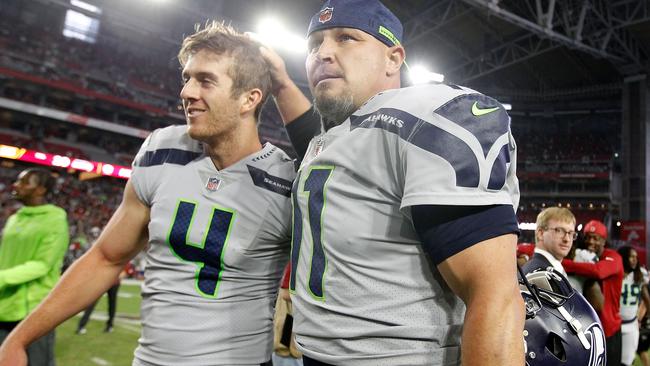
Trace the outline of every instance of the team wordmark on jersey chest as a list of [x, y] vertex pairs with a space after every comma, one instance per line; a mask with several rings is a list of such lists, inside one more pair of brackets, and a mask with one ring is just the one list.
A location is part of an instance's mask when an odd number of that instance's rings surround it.
[[376, 122], [380, 121], [387, 124], [395, 126], [399, 128], [403, 127], [404, 125], [404, 121], [396, 117], [391, 116], [391, 115], [381, 113], [377, 113], [369, 116], [360, 123], [375, 122]]
[[508, 141], [501, 146], [494, 162], [485, 162], [488, 154], [503, 135], [508, 133], [509, 117], [499, 108], [499, 113], [493, 113], [479, 121], [470, 112], [474, 99], [455, 99], [436, 110], [432, 118], [438, 118], [442, 117], [460, 126], [473, 136], [481, 147], [483, 154], [476, 154], [465, 139], [435, 124], [423, 120], [405, 111], [393, 108], [381, 108], [369, 114], [350, 117], [350, 130], [361, 128], [368, 129], [380, 129], [396, 135], [401, 139], [428, 152], [446, 160], [454, 170], [457, 187], [478, 187], [481, 181], [481, 164], [492, 164], [489, 168], [490, 173], [488, 189], [497, 190], [501, 189], [505, 183], [507, 174], [507, 165], [510, 161], [510, 151]]

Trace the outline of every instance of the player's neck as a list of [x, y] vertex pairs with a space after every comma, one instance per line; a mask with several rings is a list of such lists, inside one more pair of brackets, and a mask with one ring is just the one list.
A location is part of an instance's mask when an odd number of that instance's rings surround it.
[[22, 201], [22, 203], [26, 206], [32, 207], [39, 206], [47, 204], [47, 203], [44, 197], [40, 196], [34, 196], [36, 197], [31, 197], [28, 199]]
[[239, 128], [227, 136], [223, 136], [217, 139], [213, 142], [209, 144], [205, 144], [206, 153], [212, 160], [215, 166], [218, 170], [222, 170], [238, 162], [247, 156], [252, 154], [262, 149], [257, 131], [257, 127], [253, 122], [253, 126]]

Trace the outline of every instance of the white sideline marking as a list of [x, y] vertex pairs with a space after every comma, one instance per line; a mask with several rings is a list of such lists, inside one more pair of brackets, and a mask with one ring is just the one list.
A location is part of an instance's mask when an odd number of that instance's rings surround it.
[[143, 282], [143, 280], [139, 280], [128, 278], [126, 278], [121, 280], [121, 283], [127, 285], [136, 286], [141, 286]]
[[140, 333], [141, 330], [139, 326], [135, 326], [131, 325], [125, 323], [125, 324], [120, 323], [120, 324], [117, 325], [127, 330], [132, 331], [130, 332]]
[[101, 366], [107, 366], [112, 364], [108, 361], [98, 357], [92, 357], [91, 360], [94, 363]]

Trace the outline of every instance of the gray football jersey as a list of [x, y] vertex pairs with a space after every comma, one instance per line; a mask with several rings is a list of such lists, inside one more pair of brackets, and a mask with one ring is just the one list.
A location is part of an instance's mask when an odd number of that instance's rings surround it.
[[283, 269], [289, 259], [291, 206], [290, 191], [295, 172], [293, 161], [277, 147], [267, 143], [262, 150], [223, 170], [217, 170], [200, 143], [188, 137], [185, 126], [173, 126], [155, 131], [147, 138], [135, 159], [131, 181], [140, 200], [150, 207], [149, 244], [146, 253], [145, 280], [142, 289], [142, 333], [135, 354], [134, 365], [224, 365], [259, 364], [270, 359], [272, 348], [272, 325], [273, 307]]
[[343, 123], [312, 140], [293, 186], [294, 228], [292, 247], [292, 272], [290, 284], [295, 306], [294, 328], [299, 346], [306, 355], [331, 364], [351, 366], [362, 365], [456, 365], [460, 363], [460, 337], [465, 308], [463, 302], [453, 294], [422, 247], [413, 226], [409, 207], [416, 205], [458, 205], [469, 206], [503, 204], [517, 207], [519, 196], [515, 167], [516, 146], [510, 132], [510, 119], [502, 106], [495, 100], [469, 89], [444, 85], [424, 85], [386, 91], [375, 96]]

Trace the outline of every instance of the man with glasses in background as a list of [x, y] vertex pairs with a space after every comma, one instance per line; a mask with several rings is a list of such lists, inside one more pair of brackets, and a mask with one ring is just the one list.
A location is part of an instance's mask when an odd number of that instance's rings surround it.
[[537, 217], [536, 224], [534, 256], [521, 268], [526, 274], [541, 269], [545, 269], [551, 266], [558, 271], [566, 275], [566, 272], [563, 267], [561, 261], [568, 255], [577, 236], [575, 229], [575, 217], [570, 210], [564, 208], [553, 207], [543, 210]]
[[565, 259], [562, 264], [567, 272], [597, 280], [600, 285], [603, 297], [603, 304], [601, 309], [595, 308], [601, 321], [606, 335], [607, 365], [621, 365], [621, 332], [620, 301], [622, 284], [624, 277], [624, 272], [622, 258], [615, 250], [605, 248], [607, 236], [607, 228], [603, 223], [597, 220], [591, 220], [584, 226], [585, 243], [588, 249], [598, 255], [599, 259], [597, 263], [579, 263], [572, 260]]

